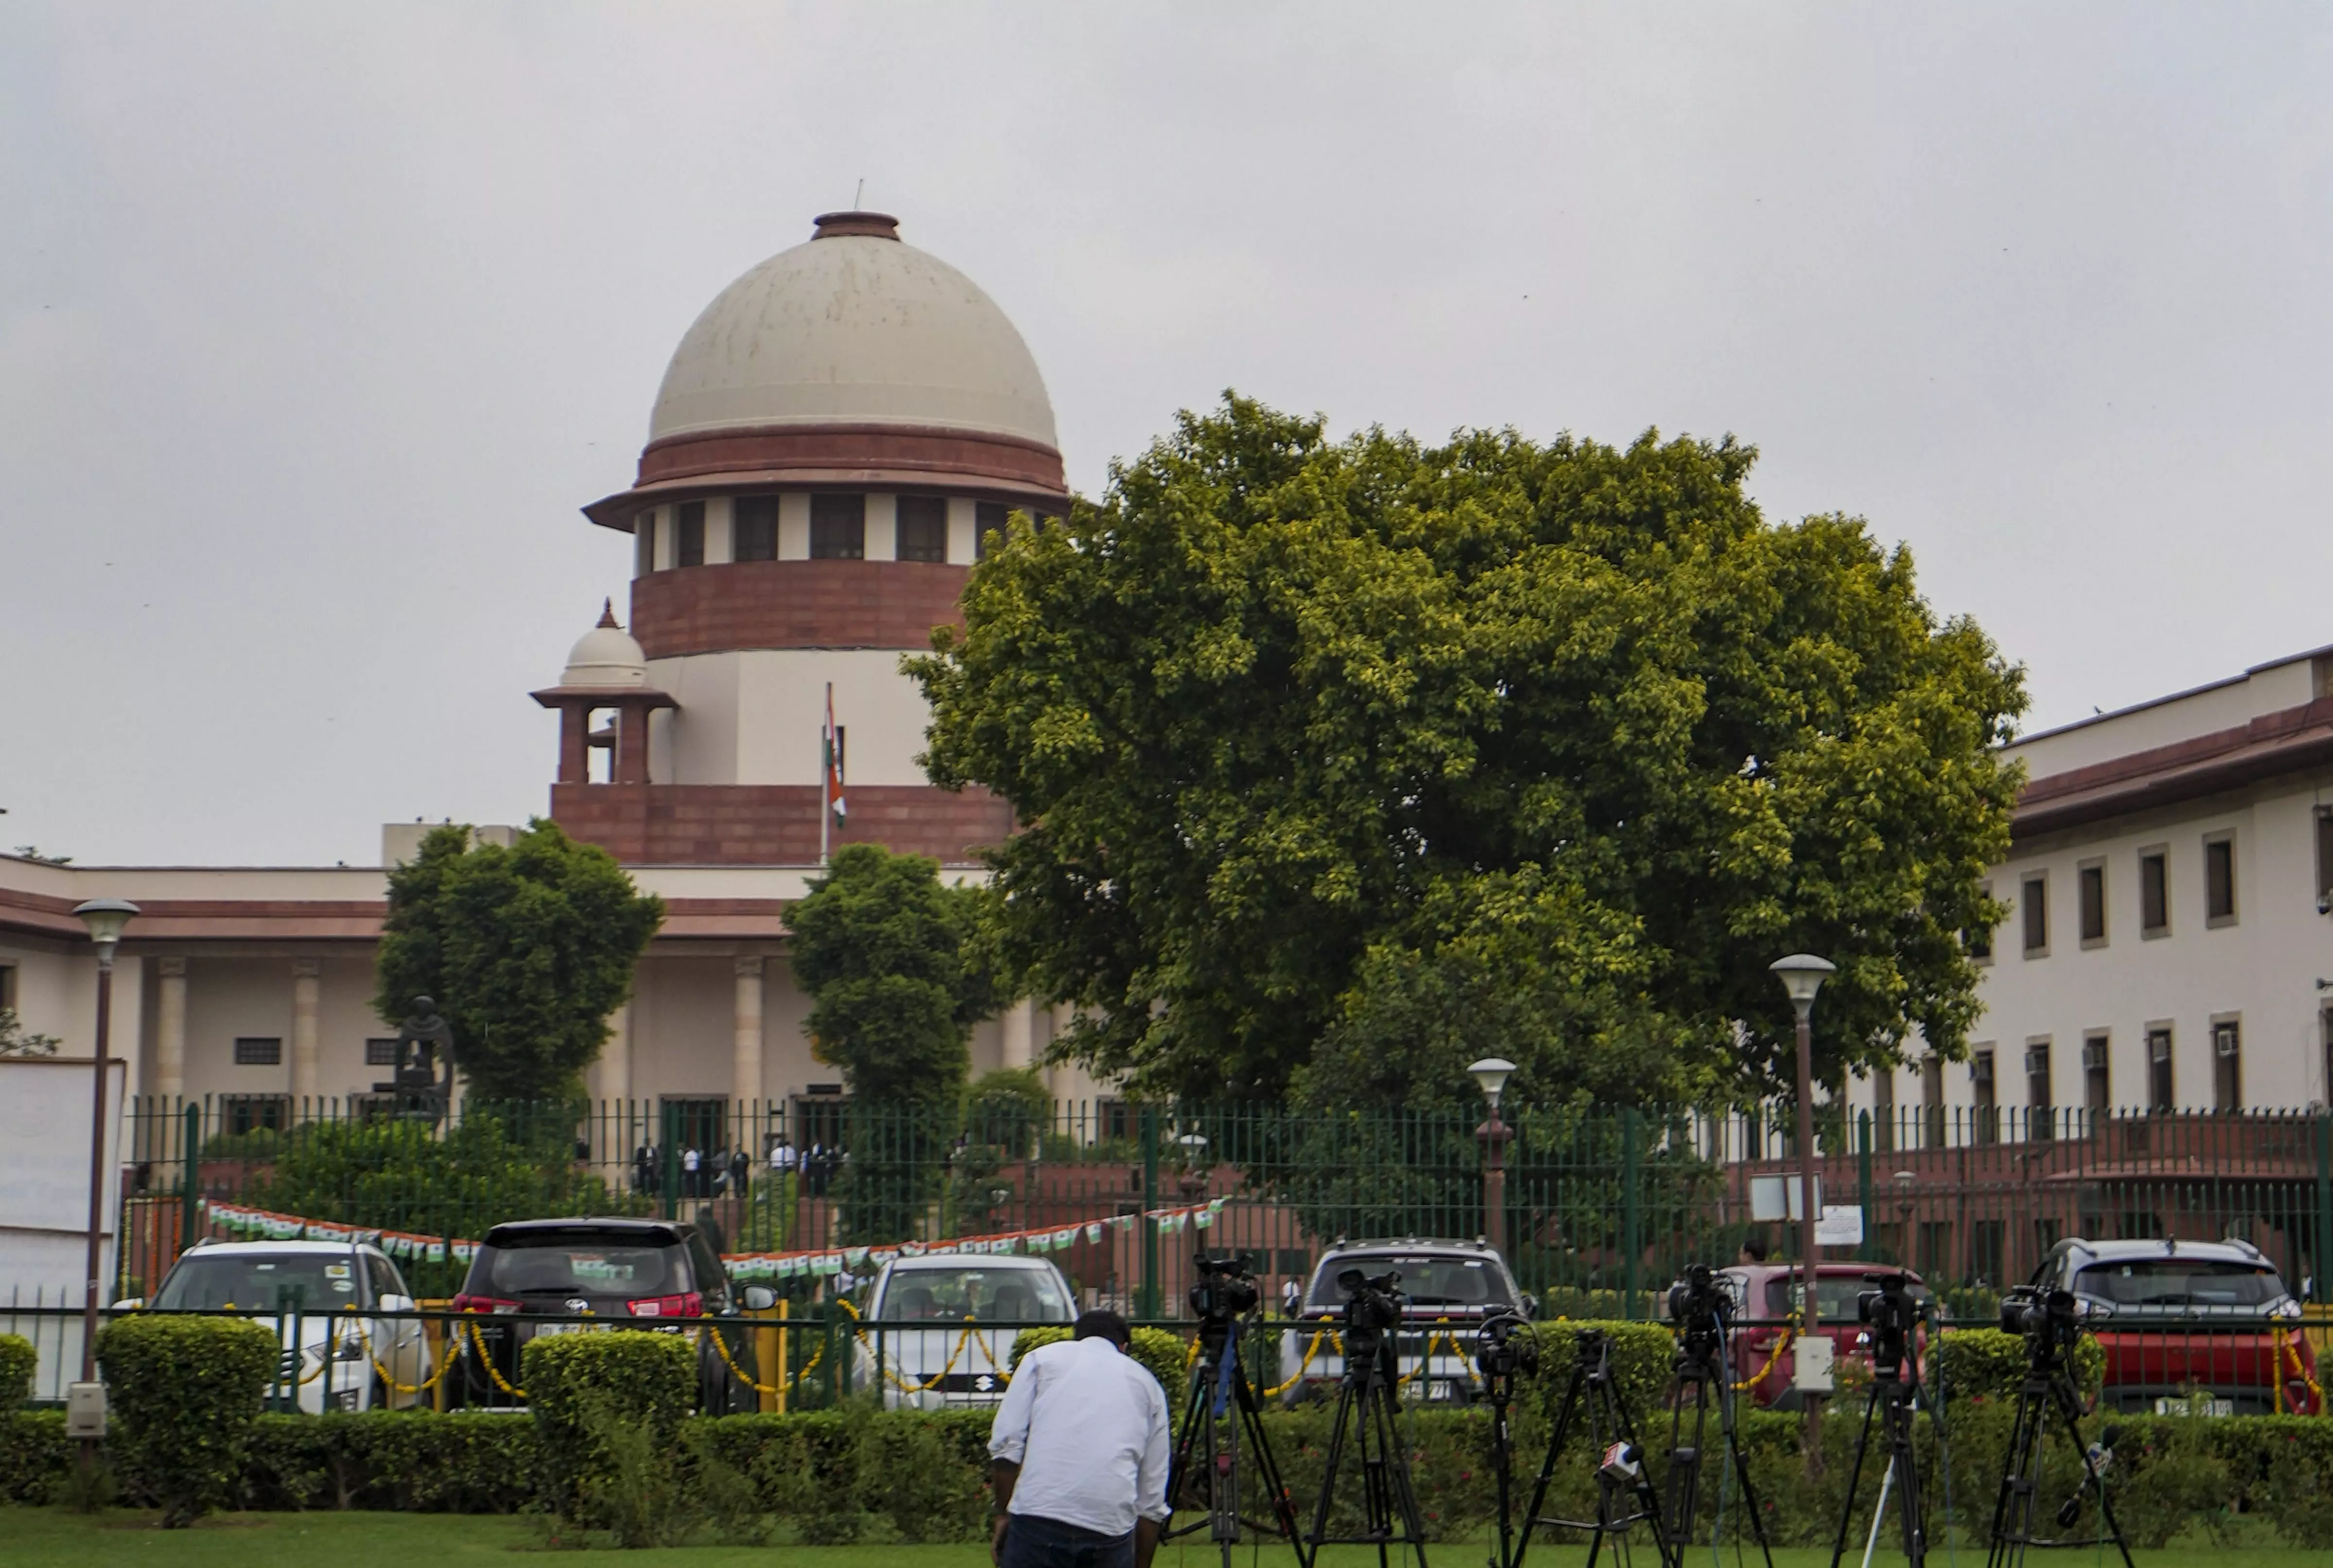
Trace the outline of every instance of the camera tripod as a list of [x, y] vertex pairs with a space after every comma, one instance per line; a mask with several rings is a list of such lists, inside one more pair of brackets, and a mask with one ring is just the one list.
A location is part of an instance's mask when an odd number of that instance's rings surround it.
[[[1283, 1535], [1295, 1551], [1300, 1568], [1309, 1568], [1309, 1559], [1291, 1499], [1279, 1470], [1260, 1418], [1260, 1402], [1240, 1358], [1239, 1348], [1246, 1321], [1235, 1317], [1201, 1322], [1200, 1351], [1174, 1448], [1166, 1493], [1170, 1507], [1205, 1508], [1206, 1517], [1165, 1532], [1162, 1539], [1172, 1540], [1205, 1529], [1220, 1547], [1224, 1568], [1229, 1568], [1243, 1527]], [[1269, 1523], [1243, 1519], [1239, 1510], [1242, 1489], [1242, 1445], [1244, 1438], [1273, 1517]]]
[[[1771, 1547], [1764, 1532], [1762, 1514], [1739, 1437], [1724, 1314], [1720, 1310], [1686, 1318], [1675, 1363], [1677, 1392], [1673, 1412], [1667, 1472], [1667, 1529], [1680, 1560], [1695, 1529], [1703, 1457], [1706, 1454], [1707, 1421], [1713, 1406], [1716, 1411], [1723, 1450], [1718, 1458], [1739, 1481], [1743, 1503], [1767, 1568], [1773, 1568]], [[1720, 1518], [1713, 1524], [1712, 1543], [1714, 1548], [1723, 1524], [1723, 1483], [1725, 1471], [1721, 1467]], [[1688, 1395], [1693, 1414], [1690, 1443], [1685, 1440]]]
[[[1924, 1568], [1927, 1546], [1923, 1488], [1913, 1442], [1915, 1411], [1923, 1403], [1915, 1337], [1917, 1307], [1903, 1292], [1901, 1278], [1877, 1291], [1864, 1293], [1858, 1304], [1865, 1322], [1871, 1325], [1873, 1374], [1837, 1534], [1831, 1568], [1839, 1568], [1845, 1551], [1861, 1472], [1867, 1456], [1874, 1416], [1879, 1416], [1888, 1456], [1865, 1552], [1867, 1565], [1878, 1538], [1891, 1488], [1897, 1494], [1903, 1550], [1908, 1568]], [[1941, 1420], [1936, 1422], [1941, 1466], [1944, 1437]]]
[[[2133, 1568], [2127, 1543], [2113, 1514], [2101, 1474], [2079, 1432], [2080, 1402], [2065, 1355], [2072, 1335], [2047, 1316], [2047, 1307], [2037, 1306], [2031, 1311], [2043, 1316], [2040, 1324], [2026, 1328], [2030, 1361], [2021, 1390], [1994, 1513], [1987, 1568], [2021, 1568], [2028, 1546], [2051, 1548], [2117, 1545], [2126, 1568]], [[2105, 1534], [2080, 1539], [2050, 1538], [2035, 1534], [2043, 1430], [2054, 1408], [2065, 1435], [2083, 1461], [2083, 1481], [2055, 1515], [2059, 1528], [2071, 1527], [2079, 1518], [2081, 1491], [2095, 1490]]]
[[[1673, 1547], [1658, 1500], [1643, 1468], [1643, 1454], [1632, 1419], [1613, 1374], [1609, 1336], [1599, 1330], [1582, 1329], [1577, 1333], [1575, 1362], [1512, 1554], [1496, 1568], [1522, 1568], [1534, 1528], [1552, 1526], [1589, 1531], [1591, 1536], [1586, 1568], [1595, 1568], [1608, 1536], [1622, 1537], [1637, 1521], [1649, 1522], [1661, 1568], [1682, 1568], [1682, 1548]], [[1541, 1514], [1559, 1457], [1584, 1405], [1587, 1434], [1598, 1459], [1596, 1517], [1589, 1522], [1547, 1517]], [[1501, 1532], [1503, 1546], [1508, 1534], [1503, 1514]]]
[[[1387, 1330], [1358, 1327], [1349, 1309], [1345, 1336], [1345, 1365], [1327, 1450], [1321, 1487], [1307, 1544], [1315, 1558], [1323, 1544], [1376, 1544], [1381, 1567], [1389, 1562], [1388, 1546], [1398, 1540], [1414, 1550], [1418, 1568], [1426, 1568], [1425, 1534], [1406, 1451], [1397, 1431], [1398, 1375], [1394, 1343]], [[1328, 1525], [1340, 1470], [1346, 1461], [1349, 1435], [1362, 1477], [1363, 1532], [1354, 1535], [1330, 1535]]]

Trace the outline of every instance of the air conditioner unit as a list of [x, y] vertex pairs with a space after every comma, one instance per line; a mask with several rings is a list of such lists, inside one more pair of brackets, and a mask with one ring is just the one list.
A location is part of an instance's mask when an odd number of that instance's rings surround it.
[[2214, 1053], [2221, 1058], [2234, 1058], [2240, 1053], [2240, 1032], [2232, 1026], [2223, 1026], [2214, 1030]]
[[2149, 1060], [2156, 1064], [2170, 1062], [2172, 1043], [2168, 1034], [2159, 1033], [2149, 1035], [2148, 1042]]
[[2082, 1049], [2082, 1064], [2086, 1071], [2095, 1072], [2107, 1070], [2108, 1063], [2108, 1041], [2102, 1039], [2085, 1041]]
[[1973, 1082], [1979, 1084], [1991, 1084], [1993, 1080], [1993, 1059], [1990, 1052], [1978, 1054], [1973, 1061], [1971, 1070]]
[[2030, 1075], [2046, 1074], [2050, 1071], [2049, 1047], [2045, 1045], [2035, 1045], [2027, 1047], [2025, 1054], [2025, 1071]]

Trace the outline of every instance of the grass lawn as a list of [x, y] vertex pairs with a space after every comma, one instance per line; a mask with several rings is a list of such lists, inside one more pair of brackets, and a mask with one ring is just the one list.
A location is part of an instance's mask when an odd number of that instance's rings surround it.
[[[152, 1527], [151, 1516], [120, 1510], [92, 1518], [53, 1509], [0, 1508], [0, 1559], [13, 1568], [101, 1568], [138, 1563], [184, 1568], [390, 1568], [511, 1563], [511, 1554], [541, 1551], [545, 1544], [540, 1524], [527, 1518], [367, 1513], [222, 1515], [187, 1531], [166, 1532]], [[629, 1568], [978, 1568], [989, 1562], [985, 1548], [976, 1545], [712, 1548], [637, 1551], [619, 1558]], [[2143, 1568], [2323, 1568], [2327, 1555], [2294, 1550], [2214, 1548], [2200, 1541], [2193, 1546], [2135, 1554]], [[1160, 1568], [1207, 1568], [1221, 1562], [1218, 1551], [1203, 1542], [1177, 1542], [1160, 1551]], [[1482, 1542], [1455, 1542], [1433, 1547], [1430, 1562], [1474, 1568], [1487, 1555]], [[1239, 1564], [1293, 1564], [1285, 1546], [1242, 1544], [1234, 1555]], [[1533, 1545], [1530, 1560], [1549, 1568], [1579, 1568], [1583, 1549]], [[1829, 1568], [1829, 1552], [1793, 1548], [1775, 1553], [1776, 1568]], [[1344, 1547], [1323, 1554], [1330, 1568], [1354, 1568], [1377, 1561], [1374, 1550]], [[2064, 1554], [2065, 1568], [2110, 1561], [2112, 1554]], [[1719, 1568], [1704, 1545], [1687, 1554], [1686, 1568]], [[1982, 1568], [1983, 1554], [1962, 1548], [1959, 1568]], [[1953, 1568], [1940, 1543], [1931, 1555], [1937, 1568]], [[1874, 1563], [1900, 1564], [1902, 1558], [1883, 1554]], [[1647, 1542], [1639, 1548], [1638, 1563], [1652, 1562]], [[1752, 1551], [1744, 1568], [1763, 1568]], [[1735, 1568], [1730, 1548], [1721, 1568]]]

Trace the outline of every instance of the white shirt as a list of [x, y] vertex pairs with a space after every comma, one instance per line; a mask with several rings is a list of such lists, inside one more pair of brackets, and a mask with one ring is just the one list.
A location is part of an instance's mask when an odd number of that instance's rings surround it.
[[1009, 1512], [1052, 1520], [1114, 1537], [1131, 1532], [1138, 1516], [1164, 1523], [1171, 1515], [1165, 1497], [1172, 1438], [1165, 1393], [1151, 1372], [1104, 1337], [1042, 1345], [1022, 1357], [993, 1423], [990, 1447], [991, 1458], [1020, 1465]]

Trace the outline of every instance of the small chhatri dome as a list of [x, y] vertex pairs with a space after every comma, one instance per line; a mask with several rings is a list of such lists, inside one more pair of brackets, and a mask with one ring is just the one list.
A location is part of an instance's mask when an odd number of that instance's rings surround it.
[[852, 211], [821, 215], [812, 239], [768, 259], [729, 285], [696, 319], [669, 362], [651, 418], [650, 447], [671, 438], [816, 426], [853, 428], [873, 427], [1004, 437], [1053, 449], [1057, 439], [1050, 399], [1032, 355], [1005, 313], [965, 274], [898, 239], [898, 220], [886, 214]]
[[617, 624], [610, 600], [603, 603], [603, 613], [597, 625], [573, 645], [559, 685], [563, 688], [645, 688], [648, 685], [647, 658], [641, 645]]

